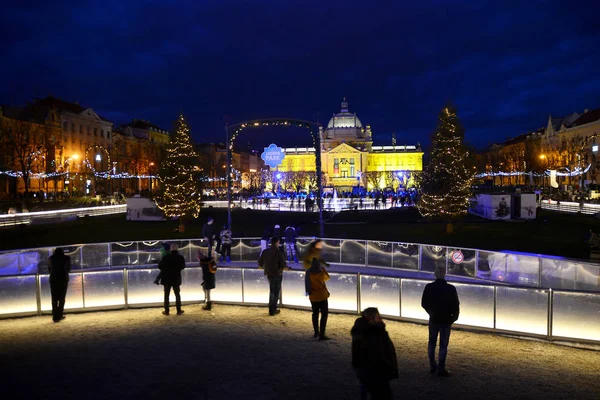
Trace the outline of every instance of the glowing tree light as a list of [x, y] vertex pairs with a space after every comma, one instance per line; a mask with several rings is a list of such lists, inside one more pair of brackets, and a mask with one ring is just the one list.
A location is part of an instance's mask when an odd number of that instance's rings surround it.
[[184, 217], [197, 217], [200, 211], [201, 197], [201, 191], [196, 176], [198, 172], [195, 166], [197, 156], [192, 145], [188, 127], [182, 114], [175, 123], [175, 133], [167, 147], [165, 159], [162, 161], [158, 177], [160, 184], [160, 192], [156, 199], [157, 206], [164, 212], [167, 217], [180, 217], [179, 231], [183, 232], [185, 228], [183, 223]]
[[467, 165], [469, 154], [463, 143], [464, 133], [455, 110], [451, 107], [444, 107], [439, 116], [439, 124], [433, 136], [431, 158], [422, 173], [421, 182], [421, 199], [418, 206], [420, 213], [424, 216], [439, 216], [452, 217], [466, 213], [468, 208], [473, 174]]

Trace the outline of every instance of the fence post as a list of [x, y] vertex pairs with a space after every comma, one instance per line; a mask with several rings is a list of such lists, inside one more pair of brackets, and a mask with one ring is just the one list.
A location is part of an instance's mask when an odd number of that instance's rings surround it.
[[123, 268], [123, 272], [124, 292], [124, 308], [127, 309], [128, 309], [128, 272], [126, 268]]
[[340, 240], [339, 243], [339, 262], [341, 265], [342, 261], [342, 248], [344, 241], [345, 240]]
[[362, 306], [361, 305], [361, 275], [359, 271], [357, 274], [357, 313], [360, 314]]
[[41, 278], [38, 271], [36, 275], [36, 294], [37, 312], [38, 316], [42, 314], [41, 305]]
[[81, 273], [80, 271], [81, 277], [82, 295], [82, 303], [84, 310], [85, 308], [85, 288], [84, 279], [84, 275], [83, 270]]
[[107, 243], [108, 248], [107, 251], [108, 259], [108, 263], [109, 269], [112, 269], [112, 265], [111, 248], [111, 242]]
[[398, 278], [399, 284], [399, 317], [402, 317], [402, 278]]
[[423, 245], [419, 244], [418, 257], [418, 271], [421, 271], [422, 269], [422, 246]]
[[479, 263], [479, 250], [475, 250], [475, 265], [474, 276], [476, 279], [478, 275]]
[[369, 253], [368, 248], [369, 250], [369, 245], [370, 241], [368, 240], [366, 240], [365, 243], [365, 267], [369, 266], [368, 265], [368, 259]]
[[391, 246], [391, 263], [390, 268], [394, 268], [394, 242], [390, 242]]
[[497, 328], [497, 286], [494, 285], [494, 292], [493, 290], [494, 295], [493, 314], [493, 327], [495, 331]]
[[245, 277], [245, 273], [244, 268], [241, 268], [241, 280], [242, 292], [241, 290], [242, 296], [242, 304], [245, 303], [244, 285]]
[[548, 292], [548, 340], [552, 340], [553, 320], [553, 290], [551, 287]]

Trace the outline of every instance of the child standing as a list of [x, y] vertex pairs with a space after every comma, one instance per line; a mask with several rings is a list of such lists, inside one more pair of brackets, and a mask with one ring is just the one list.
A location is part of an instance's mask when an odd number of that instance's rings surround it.
[[199, 250], [198, 253], [198, 259], [203, 272], [203, 280], [202, 285], [205, 295], [205, 304], [202, 310], [206, 310], [210, 311], [212, 308], [212, 302], [210, 298], [210, 291], [216, 287], [216, 281], [215, 276], [217, 269], [217, 265], [215, 259], [212, 257], [203, 255]]

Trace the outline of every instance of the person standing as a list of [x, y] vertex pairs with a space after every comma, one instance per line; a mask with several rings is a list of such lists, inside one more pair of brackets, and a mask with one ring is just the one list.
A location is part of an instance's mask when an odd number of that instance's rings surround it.
[[172, 288], [176, 298], [176, 303], [177, 315], [183, 314], [184, 312], [181, 308], [180, 286], [182, 282], [181, 272], [185, 267], [185, 260], [183, 256], [178, 253], [178, 248], [177, 244], [171, 244], [170, 249], [170, 253], [161, 259], [158, 266], [162, 274], [161, 283], [164, 287], [164, 308], [163, 315], [169, 315], [169, 311], [170, 305], [169, 300], [171, 288]]
[[278, 236], [274, 236], [271, 241], [271, 247], [263, 251], [260, 256], [258, 262], [258, 267], [264, 270], [269, 282], [270, 291], [269, 296], [269, 315], [272, 316], [279, 314], [280, 310], [277, 309], [277, 305], [281, 289], [283, 274], [283, 270], [290, 270], [285, 261], [285, 258], [279, 250], [279, 244], [280, 240]]
[[205, 304], [202, 310], [206, 310], [210, 311], [212, 308], [212, 303], [210, 294], [211, 290], [216, 287], [216, 277], [217, 265], [215, 259], [212, 257], [204, 256], [199, 250], [197, 256], [201, 266], [203, 274], [203, 279], [202, 286], [204, 291], [205, 297]]
[[65, 255], [62, 248], [56, 248], [53, 254], [49, 259], [49, 279], [51, 294], [53, 321], [56, 323], [65, 318], [63, 314], [69, 278], [69, 274], [71, 270], [71, 260], [69, 256]]
[[398, 369], [396, 353], [394, 345], [390, 338], [377, 308], [371, 307], [364, 310], [361, 317], [356, 320], [351, 330], [352, 340], [352, 365], [362, 386], [362, 399], [366, 399], [365, 388], [373, 400], [380, 399], [389, 400], [393, 398], [389, 380], [398, 379]]
[[294, 226], [291, 225], [285, 228], [285, 244], [287, 256], [287, 260], [291, 262], [291, 261], [298, 262], [296, 250], [296, 242], [297, 234], [296, 230]]
[[224, 224], [223, 228], [220, 233], [221, 245], [221, 255], [220, 260], [221, 262], [226, 259], [227, 262], [231, 262], [231, 253], [232, 237], [232, 233], [227, 224]]
[[212, 217], [209, 217], [206, 223], [203, 225], [202, 230], [202, 234], [203, 238], [207, 241], [207, 245], [208, 249], [207, 252], [207, 256], [211, 257], [213, 256], [214, 236], [213, 227], [212, 225], [214, 221]]
[[[450, 336], [451, 326], [459, 317], [459, 300], [456, 289], [453, 285], [448, 284], [445, 279], [446, 272], [445, 268], [437, 268], [435, 271], [435, 281], [426, 285], [422, 297], [422, 306], [430, 316], [429, 323], [428, 355], [430, 364], [430, 374], [436, 373], [440, 376], [448, 376], [449, 374], [446, 368], [446, 362], [447, 350]], [[437, 366], [435, 360], [435, 351], [438, 334], [440, 338], [439, 345], [439, 357]]]
[[[320, 341], [329, 340], [329, 338], [325, 335], [328, 316], [328, 299], [330, 295], [325, 282], [330, 279], [329, 275], [323, 265], [324, 264], [321, 258], [322, 246], [322, 241], [317, 240], [311, 244], [306, 259], [311, 263], [311, 267], [306, 271], [305, 282], [306, 292], [309, 296], [312, 308], [312, 321], [314, 332], [314, 338], [319, 338]], [[321, 314], [320, 325], [319, 324], [319, 313]]]

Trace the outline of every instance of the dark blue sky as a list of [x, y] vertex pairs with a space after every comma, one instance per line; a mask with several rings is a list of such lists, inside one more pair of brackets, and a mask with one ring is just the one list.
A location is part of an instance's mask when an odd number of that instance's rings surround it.
[[[3, 4], [0, 22], [2, 49], [0, 103], [18, 105], [49, 94], [89, 106], [119, 124], [134, 118], [146, 119], [168, 129], [181, 109], [188, 118], [196, 141], [222, 140], [225, 114], [231, 121], [282, 115], [315, 120], [318, 109], [325, 124], [344, 96], [365, 124], [370, 124], [379, 142], [388, 142], [394, 130], [400, 142], [428, 142], [439, 110], [449, 99], [457, 106], [468, 140], [479, 147], [545, 125], [549, 113], [560, 115], [600, 107], [600, 30], [598, 1], [433, 1], [267, 1], [187, 0], [125, 1], [121, 0], [46, 2], [20, 0]], [[288, 136], [287, 145], [297, 137], [296, 132], [281, 130], [274, 134]]]

